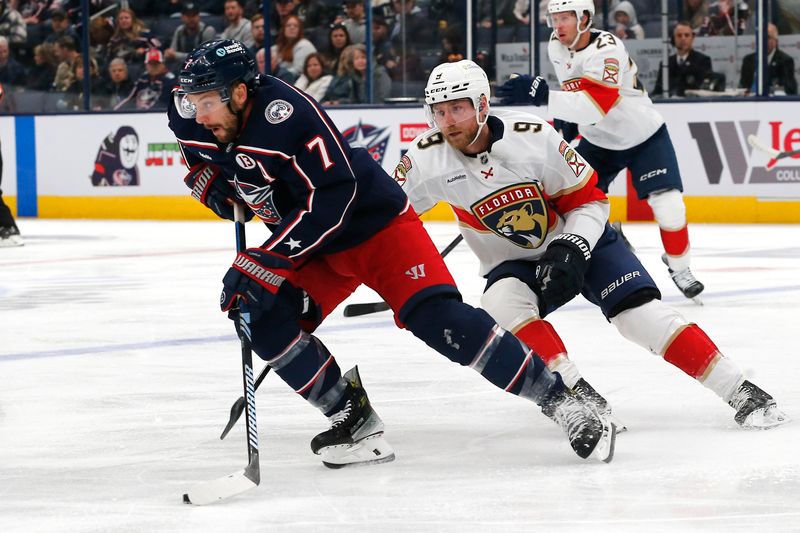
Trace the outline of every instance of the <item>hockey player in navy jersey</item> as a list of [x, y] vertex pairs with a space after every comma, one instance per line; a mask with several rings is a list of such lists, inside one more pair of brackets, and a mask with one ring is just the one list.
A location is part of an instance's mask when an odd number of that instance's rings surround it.
[[582, 137], [576, 149], [598, 173], [598, 186], [606, 193], [610, 183], [622, 169], [629, 168], [632, 174], [633, 184], [639, 199], [646, 199], [660, 228], [661, 239], [665, 252], [662, 257], [676, 286], [688, 298], [696, 298], [705, 288], [690, 271], [690, 245], [681, 177], [674, 149], [663, 118], [656, 110], [645, 89], [637, 79], [638, 68], [629, 56], [622, 41], [609, 32], [591, 29], [595, 9], [593, 0], [550, 0], [548, 7], [547, 22], [554, 30], [548, 46], [548, 54], [561, 86], [562, 91], [550, 90], [544, 77], [523, 75], [511, 78], [496, 91], [504, 103], [524, 103], [547, 106], [555, 119], [577, 124]]
[[488, 281], [480, 302], [490, 315], [539, 354], [552, 370], [557, 370], [569, 387], [607, 411], [607, 402], [582, 378], [553, 327], [544, 318], [582, 292], [626, 338], [657, 355], [709, 388], [735, 409], [734, 420], [745, 428], [770, 428], [788, 421], [771, 396], [748, 380], [735, 362], [724, 356], [703, 330], [660, 301], [661, 294], [645, 268], [606, 221], [609, 213], [606, 195], [596, 187], [597, 172], [545, 121], [534, 115], [513, 110], [490, 111], [490, 86], [484, 70], [470, 60], [436, 66], [425, 88], [426, 112], [433, 128], [415, 138], [395, 171], [396, 180], [401, 183], [417, 213], [423, 213], [440, 201], [451, 204], [465, 241], [480, 259], [481, 273]]
[[[395, 454], [383, 435], [385, 426], [370, 404], [356, 368], [342, 375], [335, 359], [313, 332], [326, 316], [362, 283], [376, 290], [392, 307], [398, 324], [456, 363], [471, 366], [490, 382], [508, 392], [532, 400], [567, 433], [572, 448], [580, 457], [611, 461], [616, 431], [606, 418], [565, 387], [559, 375], [550, 372], [539, 357], [493, 321], [486, 312], [464, 304], [448, 270], [401, 189], [362, 148], [351, 148], [323, 110], [306, 94], [271, 76], [258, 76], [252, 54], [238, 41], [221, 40], [205, 43], [189, 55], [180, 73], [180, 87], [168, 112], [169, 125], [177, 137], [190, 170], [185, 179], [195, 196], [222, 218], [232, 218], [232, 201], [244, 202], [273, 234], [260, 246], [239, 253], [223, 280], [221, 308], [236, 315], [238, 298], [246, 299], [251, 310], [253, 350], [295, 391], [330, 418], [331, 428], [312, 439], [311, 447], [329, 467], [393, 460]], [[310, 296], [311, 306], [304, 310], [304, 292]]]

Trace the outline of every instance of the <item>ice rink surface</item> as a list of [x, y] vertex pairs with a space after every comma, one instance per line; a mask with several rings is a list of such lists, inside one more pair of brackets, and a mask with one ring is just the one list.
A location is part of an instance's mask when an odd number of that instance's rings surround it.
[[[630, 430], [618, 437], [616, 459], [610, 464], [581, 461], [571, 450], [562, 432], [530, 403], [497, 390], [471, 370], [453, 364], [393, 324], [389, 313], [344, 319], [341, 306], [317, 332], [345, 370], [357, 363], [373, 404], [387, 425], [386, 435], [398, 455], [394, 463], [341, 470], [327, 470], [309, 448], [310, 438], [328, 427], [326, 419], [270, 374], [257, 394], [262, 486], [221, 504], [202, 508], [181, 504], [181, 494], [193, 484], [243, 469], [247, 459], [243, 419], [224, 441], [217, 439], [233, 402], [241, 393], [240, 349], [231, 324], [218, 309], [220, 280], [234, 256], [233, 224], [222, 222], [149, 222], [24, 220], [19, 223], [28, 244], [22, 248], [0, 249], [0, 532], [254, 532], [258, 531], [367, 532], [577, 531], [800, 531], [800, 354], [800, 226], [692, 225], [695, 274], [707, 285], [702, 308], [680, 296], [661, 263], [658, 230], [653, 224], [627, 224], [626, 233], [662, 290], [665, 300], [701, 326], [753, 381], [772, 394], [795, 421], [772, 431], [746, 431], [735, 426], [732, 408], [676, 369], [623, 339], [595, 308], [580, 297], [550, 317], [585, 376], [609, 401]], [[463, 243], [447, 259], [468, 302], [477, 304], [482, 288], [475, 261]], [[441, 249], [457, 234], [453, 224], [426, 225]], [[249, 244], [259, 244], [268, 234], [259, 224], [248, 224]], [[347, 303], [375, 300], [375, 294], [363, 287]]]

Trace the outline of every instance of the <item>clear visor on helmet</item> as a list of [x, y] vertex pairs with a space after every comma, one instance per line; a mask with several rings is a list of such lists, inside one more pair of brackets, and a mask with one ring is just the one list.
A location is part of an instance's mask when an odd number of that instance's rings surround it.
[[454, 126], [465, 121], [472, 119], [476, 119], [476, 111], [470, 98], [465, 98], [456, 100], [447, 102], [436, 103], [429, 106], [430, 117], [432, 122], [441, 129]]
[[173, 92], [173, 97], [176, 109], [181, 117], [187, 119], [195, 119], [198, 114], [203, 115], [213, 113], [227, 104], [227, 101], [223, 101], [219, 92], [214, 91], [192, 94], [187, 94], [180, 90]]

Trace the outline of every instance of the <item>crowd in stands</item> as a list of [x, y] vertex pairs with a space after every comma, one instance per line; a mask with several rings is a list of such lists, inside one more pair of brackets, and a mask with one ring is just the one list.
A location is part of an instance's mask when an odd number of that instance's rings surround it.
[[[238, 39], [251, 48], [265, 72], [304, 89], [325, 105], [378, 103], [397, 95], [420, 97], [426, 78], [434, 66], [445, 61], [457, 61], [465, 57], [466, 2], [458, 0], [375, 0], [372, 4], [372, 98], [368, 95], [365, 3], [360, 0], [272, 0], [269, 20], [270, 50], [263, 50], [266, 28], [259, 0], [89, 0], [89, 107], [93, 110], [148, 110], [166, 107], [178, 72], [187, 54], [201, 43], [217, 37]], [[10, 96], [3, 105], [5, 111], [27, 112], [83, 110], [86, 101], [81, 37], [80, 0], [0, 0], [0, 82]], [[749, 7], [744, 0], [683, 0], [682, 22], [674, 27], [676, 52], [669, 60], [670, 95], [683, 96], [686, 90], [704, 86], [713, 70], [691, 47], [694, 36], [733, 35], [753, 30]], [[503, 30], [497, 41], [527, 40], [531, 19], [530, 0], [476, 0], [478, 41], [489, 28]], [[624, 39], [652, 38], [658, 11], [644, 13], [656, 0], [610, 0], [607, 5], [608, 21], [595, 23]], [[777, 92], [796, 94], [792, 59], [777, 48], [777, 28], [770, 27], [770, 80]], [[752, 86], [753, 57], [745, 58], [740, 85], [748, 90]], [[478, 50], [473, 58], [491, 72], [490, 44]], [[539, 0], [540, 21], [543, 25], [548, 0]], [[603, 14], [602, 0], [596, 0], [596, 13]], [[660, 79], [655, 92], [662, 92]]]

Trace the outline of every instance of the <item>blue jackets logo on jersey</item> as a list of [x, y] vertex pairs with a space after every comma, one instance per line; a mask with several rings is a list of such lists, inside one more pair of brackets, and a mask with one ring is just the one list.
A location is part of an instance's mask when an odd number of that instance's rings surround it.
[[268, 104], [265, 110], [265, 117], [270, 124], [277, 124], [284, 121], [290, 117], [293, 111], [293, 106], [288, 102], [284, 100], [274, 100]]
[[342, 133], [350, 146], [354, 148], [360, 147], [366, 149], [370, 154], [376, 163], [382, 164], [386, 149], [390, 136], [389, 127], [380, 128], [369, 124], [363, 124], [360, 120], [357, 125], [346, 129]]
[[234, 176], [234, 185], [242, 198], [247, 204], [256, 216], [258, 216], [264, 222], [272, 224], [279, 223], [281, 219], [273, 200], [273, 190], [271, 185], [259, 186], [239, 180], [238, 176]]
[[482, 224], [495, 233], [506, 238], [518, 246], [529, 249], [538, 248], [544, 241], [547, 234], [549, 219], [547, 205], [539, 188], [536, 184], [516, 184], [496, 192], [474, 203], [471, 207], [473, 214], [480, 220]]

